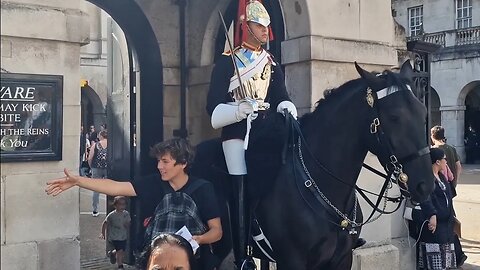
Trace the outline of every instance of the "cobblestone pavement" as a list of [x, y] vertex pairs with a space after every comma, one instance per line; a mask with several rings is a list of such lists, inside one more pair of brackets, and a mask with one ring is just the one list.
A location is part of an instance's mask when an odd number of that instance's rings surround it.
[[[104, 219], [105, 219], [106, 199], [106, 195], [100, 195], [100, 202], [99, 207], [100, 215], [97, 217], [93, 217], [91, 212], [92, 208], [91, 204], [92, 202], [92, 193], [91, 191], [80, 189], [80, 226], [81, 270], [110, 270], [117, 269], [116, 265], [111, 265], [105, 254], [105, 240], [100, 239], [99, 236], [101, 232], [101, 226]], [[133, 267], [125, 266], [125, 269], [136, 269]]]

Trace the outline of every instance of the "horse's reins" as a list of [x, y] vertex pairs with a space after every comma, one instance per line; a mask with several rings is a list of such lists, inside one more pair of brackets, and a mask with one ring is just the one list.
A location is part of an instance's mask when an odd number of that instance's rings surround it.
[[[400, 159], [397, 159], [388, 140], [385, 139], [385, 134], [380, 126], [379, 113], [378, 108], [375, 104], [375, 100], [379, 100], [400, 90], [398, 86], [392, 86], [382, 89], [376, 92], [376, 99], [371, 88], [367, 88], [367, 103], [372, 109], [373, 120], [370, 127], [370, 133], [375, 135], [379, 144], [387, 147], [387, 155], [390, 161], [385, 167], [387, 175], [363, 163], [363, 167], [386, 179], [379, 194], [374, 193], [348, 183], [339, 178], [319, 162], [311, 151], [309, 147], [305, 147], [317, 165], [334, 179], [352, 188], [355, 188], [368, 204], [373, 208], [371, 213], [365, 222], [357, 223], [355, 221], [356, 216], [353, 217], [353, 221], [350, 220], [335, 207], [330, 202], [330, 206], [336, 210], [337, 214], [345, 219], [339, 224], [331, 222], [345, 229], [350, 222], [352, 228], [362, 226], [377, 219], [382, 214], [390, 214], [396, 212], [399, 208], [404, 198], [403, 192], [407, 193], [409, 198], [410, 194], [407, 187], [408, 176], [403, 171], [402, 163], [406, 163], [421, 157], [429, 153], [429, 146], [425, 147], [414, 153]], [[305, 186], [311, 190], [317, 199], [322, 200], [329, 200], [324, 196], [319, 196], [317, 192], [323, 195], [313, 179], [306, 179]], [[401, 195], [395, 199], [387, 196], [386, 192], [391, 182], [396, 182], [401, 190]], [[298, 142], [307, 144], [299, 125], [298, 121], [287, 121], [287, 124], [291, 124], [298, 133]], [[378, 208], [383, 197], [386, 200], [398, 203], [397, 207], [392, 211], [385, 211], [386, 205], [386, 201], [383, 209]], [[375, 204], [371, 201], [365, 193], [367, 193], [378, 196], [377, 200]], [[371, 220], [375, 212], [381, 213], [373, 220]], [[357, 200], [355, 195], [354, 211], [355, 213]], [[411, 90], [407, 84], [408, 91]], [[404, 189], [401, 184], [405, 185]], [[307, 176], [309, 174], [307, 169]]]
[[[337, 181], [351, 188], [355, 188], [373, 209], [368, 219], [364, 222], [358, 223], [355, 221], [356, 215], [354, 215], [353, 220], [350, 220], [347, 215], [344, 214], [333, 205], [319, 189], [317, 184], [311, 176], [305, 181], [305, 185], [323, 205], [322, 202], [326, 202], [328, 207], [332, 207], [334, 211], [328, 211], [332, 214], [335, 214], [343, 218], [340, 224], [337, 222], [331, 221], [327, 219], [329, 222], [344, 229], [348, 226], [349, 222], [352, 226], [352, 229], [362, 226], [375, 220], [371, 220], [375, 212], [378, 212], [382, 214], [390, 214], [399, 209], [403, 197], [394, 198], [383, 195], [388, 187], [390, 182], [389, 181], [385, 181], [380, 193], [378, 194], [371, 192], [357, 186], [347, 183], [333, 173], [320, 162], [319, 162], [311, 151], [309, 147], [304, 147], [315, 162], [317, 166]], [[394, 211], [385, 211], [385, 206], [382, 210], [379, 207], [382, 198], [391, 201], [398, 202], [398, 205]], [[298, 137], [299, 145], [302, 141], [305, 145], [307, 142], [302, 133], [298, 121], [292, 121], [294, 128], [298, 133]], [[379, 197], [378, 198], [375, 204], [364, 194], [367, 193], [375, 195]], [[356, 209], [357, 199], [355, 195], [354, 208], [354, 213]]]

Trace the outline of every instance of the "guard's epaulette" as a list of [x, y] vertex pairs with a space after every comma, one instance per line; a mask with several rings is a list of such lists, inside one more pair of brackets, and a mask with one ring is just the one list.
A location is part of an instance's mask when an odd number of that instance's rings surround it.
[[[230, 50], [223, 52], [222, 55], [229, 56], [232, 54], [231, 50]], [[235, 52], [241, 48], [241, 46], [238, 46], [232, 50]]]

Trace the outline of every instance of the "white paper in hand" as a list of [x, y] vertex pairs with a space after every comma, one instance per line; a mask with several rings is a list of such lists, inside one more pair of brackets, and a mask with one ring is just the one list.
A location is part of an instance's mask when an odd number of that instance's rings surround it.
[[174, 234], [179, 235], [181, 236], [189, 242], [192, 247], [194, 253], [196, 253], [197, 249], [198, 249], [199, 245], [193, 238], [191, 234], [186, 226], [184, 226]]

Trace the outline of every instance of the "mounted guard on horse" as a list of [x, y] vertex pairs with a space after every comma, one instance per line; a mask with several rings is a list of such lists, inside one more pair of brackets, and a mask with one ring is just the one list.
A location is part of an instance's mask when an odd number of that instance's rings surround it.
[[[192, 169], [194, 174], [210, 180], [225, 194], [224, 200], [230, 202], [229, 216], [222, 216], [222, 223], [232, 225], [233, 247], [237, 269], [256, 269], [251, 259], [250, 231], [253, 214], [261, 227], [260, 238], [268, 238], [273, 253], [269, 260], [275, 260], [279, 270], [291, 270], [350, 269], [352, 261], [352, 249], [358, 246], [361, 227], [365, 224], [356, 193], [366, 198], [365, 191], [355, 186], [367, 152], [375, 153], [387, 173], [382, 190], [377, 195], [377, 203], [369, 202], [374, 210], [367, 220], [371, 220], [374, 212], [390, 213], [378, 207], [382, 199], [401, 202], [401, 198], [390, 198], [387, 193], [393, 182], [397, 183], [402, 192], [418, 202], [425, 200], [433, 188], [433, 184], [428, 147], [424, 134], [426, 110], [410, 90], [412, 69], [408, 62], [403, 65], [400, 73], [391, 72], [371, 73], [355, 65], [361, 78], [347, 82], [336, 89], [326, 92], [325, 99], [318, 102], [315, 110], [296, 121], [297, 111], [288, 95], [281, 66], [269, 52], [261, 47], [271, 39], [269, 28], [270, 19], [266, 10], [259, 1], [240, 0], [235, 36], [235, 44], [218, 59], [213, 70], [207, 101], [207, 108], [213, 128], [222, 128], [221, 140], [212, 140], [197, 145], [197, 156]], [[228, 172], [230, 181], [221, 173], [224, 166]], [[219, 242], [220, 246], [229, 240], [225, 237]], [[226, 188], [226, 181], [233, 185]]]
[[297, 112], [295, 105], [291, 102], [286, 89], [283, 73], [279, 64], [269, 52], [262, 47], [273, 37], [270, 28], [270, 17], [264, 6], [258, 1], [239, 0], [238, 19], [235, 29], [235, 47], [224, 53], [216, 64], [212, 74], [212, 78], [207, 100], [207, 110], [211, 117], [212, 126], [216, 129], [222, 128], [222, 146], [226, 163], [234, 188], [235, 201], [231, 211], [232, 225], [239, 225], [234, 230], [236, 234], [234, 252], [237, 265], [239, 269], [246, 259], [247, 241], [247, 229], [249, 221], [248, 204], [246, 197], [247, 166], [245, 159], [245, 151], [248, 147], [250, 130], [263, 125], [271, 111], [281, 112], [285, 109], [296, 118]]

